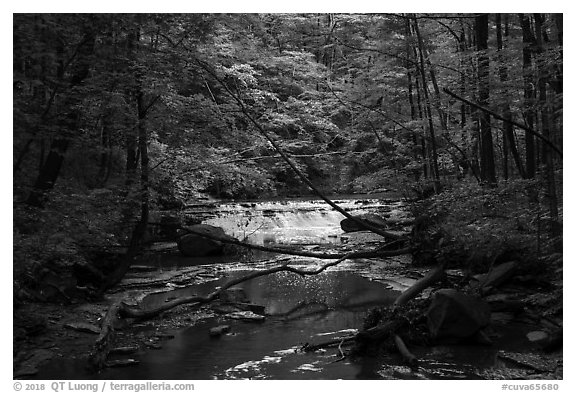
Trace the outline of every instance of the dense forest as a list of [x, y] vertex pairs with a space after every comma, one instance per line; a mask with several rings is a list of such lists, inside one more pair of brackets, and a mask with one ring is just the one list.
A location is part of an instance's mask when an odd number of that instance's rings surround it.
[[430, 263], [430, 253], [422, 251], [423, 244], [443, 252], [433, 261], [462, 259], [478, 268], [491, 265], [504, 254], [516, 253], [528, 258], [532, 269], [540, 272], [543, 259], [557, 268], [562, 265], [563, 14], [13, 14], [13, 178], [14, 304], [98, 296], [115, 286], [162, 227], [162, 211], [177, 212], [192, 204], [225, 200], [256, 200], [317, 195], [329, 200], [338, 195], [393, 191], [411, 203], [420, 228], [441, 228], [441, 239], [414, 233], [409, 245], [421, 264]]

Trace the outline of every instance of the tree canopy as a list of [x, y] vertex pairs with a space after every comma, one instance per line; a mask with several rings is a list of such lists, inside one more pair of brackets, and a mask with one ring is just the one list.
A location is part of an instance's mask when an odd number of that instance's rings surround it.
[[[361, 193], [389, 189], [422, 196], [468, 178], [486, 187], [522, 179], [538, 181], [546, 198], [550, 219], [557, 223], [562, 170], [563, 22], [561, 14], [293, 14], [15, 14], [13, 32], [13, 148], [14, 202], [20, 218], [48, 211], [45, 236], [65, 229], [88, 243], [129, 241], [139, 231], [129, 231], [138, 221], [145, 228], [151, 211], [177, 207], [207, 197], [246, 199], [309, 194], [309, 183], [325, 194]], [[16, 237], [27, 232], [26, 219], [18, 220]]]

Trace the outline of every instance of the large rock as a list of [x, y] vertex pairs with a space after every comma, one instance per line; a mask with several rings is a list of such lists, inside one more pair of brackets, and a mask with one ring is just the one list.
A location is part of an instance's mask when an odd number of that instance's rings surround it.
[[230, 326], [228, 325], [219, 325], [221, 326], [214, 327], [209, 330], [209, 335], [212, 337], [218, 337], [229, 332], [230, 330]]
[[[189, 233], [181, 236], [178, 240], [178, 248], [183, 255], [191, 257], [199, 257], [222, 254], [223, 248], [223, 244], [219, 241], [197, 235], [198, 234]], [[189, 227], [192, 231], [208, 234], [206, 235], [222, 238], [233, 239], [233, 238], [225, 234], [224, 229], [205, 224], [197, 224]]]
[[262, 322], [265, 320], [265, 316], [254, 313], [250, 311], [237, 311], [239, 312], [235, 312], [228, 314], [224, 316], [231, 319], [234, 319], [249, 322]]
[[[385, 219], [378, 215], [370, 213], [356, 216], [356, 218], [368, 224], [373, 226], [382, 228], [387, 227], [387, 223]], [[351, 232], [367, 230], [356, 222], [348, 218], [344, 218], [340, 223], [342, 230], [346, 232]]]
[[478, 279], [480, 288], [484, 293], [494, 288], [499, 286], [511, 278], [515, 274], [517, 266], [517, 262], [511, 261], [496, 266], [491, 269], [488, 273], [480, 275], [475, 276], [476, 279]]
[[431, 304], [427, 312], [427, 321], [430, 334], [433, 339], [441, 339], [458, 340], [468, 338], [473, 336], [490, 323], [490, 309], [487, 303], [479, 298], [473, 297], [452, 289], [441, 289], [434, 294]]

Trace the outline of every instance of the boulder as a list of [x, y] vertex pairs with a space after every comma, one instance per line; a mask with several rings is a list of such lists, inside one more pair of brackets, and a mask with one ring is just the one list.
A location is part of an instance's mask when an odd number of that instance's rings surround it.
[[473, 297], [453, 289], [441, 289], [434, 294], [431, 305], [427, 311], [427, 322], [430, 334], [433, 339], [438, 339], [459, 340], [475, 336], [479, 331], [490, 323], [490, 309], [487, 303], [479, 298]]
[[479, 285], [482, 291], [485, 292], [489, 291], [491, 289], [499, 286], [511, 278], [514, 274], [518, 264], [514, 261], [503, 263], [494, 267], [486, 274], [478, 275], [474, 277], [479, 281]]
[[238, 311], [240, 312], [235, 312], [228, 314], [224, 315], [228, 318], [249, 322], [262, 322], [265, 320], [265, 316], [260, 315], [254, 313], [250, 311]]
[[210, 336], [213, 337], [218, 337], [229, 332], [230, 330], [230, 326], [228, 325], [221, 325], [216, 327], [210, 328], [209, 333]]
[[[223, 244], [219, 241], [204, 237], [192, 233], [188, 233], [181, 236], [178, 240], [178, 250], [184, 255], [190, 257], [199, 257], [222, 254], [223, 250]], [[233, 239], [233, 238], [225, 234], [224, 230], [221, 228], [205, 224], [198, 224], [188, 227], [192, 230], [216, 237]]]
[[[356, 216], [356, 218], [373, 226], [378, 227], [387, 227], [387, 223], [385, 219], [378, 215], [370, 213]], [[345, 232], [354, 232], [358, 231], [367, 230], [363, 227], [362, 227], [356, 222], [348, 218], [344, 218], [340, 223], [341, 228]]]

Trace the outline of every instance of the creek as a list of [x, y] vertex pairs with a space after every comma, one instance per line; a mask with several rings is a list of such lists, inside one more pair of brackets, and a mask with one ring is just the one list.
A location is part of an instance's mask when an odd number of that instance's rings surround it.
[[[138, 357], [139, 364], [131, 367], [106, 369], [97, 375], [87, 374], [82, 362], [65, 360], [51, 363], [37, 376], [47, 379], [183, 379], [187, 380], [208, 379], [454, 379], [478, 378], [475, 371], [497, 366], [496, 347], [513, 349], [527, 345], [521, 328], [511, 325], [502, 332], [495, 347], [469, 346], [445, 346], [412, 349], [421, 360], [421, 367], [415, 372], [404, 366], [400, 358], [393, 354], [379, 357], [337, 361], [339, 357], [336, 349], [307, 353], [297, 350], [307, 343], [315, 343], [350, 334], [361, 328], [370, 307], [390, 305], [402, 290], [412, 284], [415, 280], [394, 274], [391, 267], [406, 266], [409, 261], [404, 257], [397, 257], [387, 261], [347, 261], [317, 276], [302, 277], [283, 272], [258, 278], [241, 284], [250, 302], [265, 307], [266, 321], [258, 323], [233, 320], [219, 314], [186, 328], [170, 332], [175, 337], [163, 343], [162, 349], [149, 351]], [[203, 205], [190, 207], [189, 214], [203, 217], [205, 223], [223, 227], [228, 234], [259, 244], [298, 244], [310, 248], [327, 243], [345, 243], [350, 235], [343, 233], [338, 225], [342, 217], [320, 201], [301, 200], [291, 201], [232, 203], [211, 207]], [[148, 295], [142, 305], [149, 306], [163, 303], [167, 298], [194, 293], [204, 295], [232, 280], [264, 266], [252, 264], [248, 266], [223, 258], [195, 259], [167, 256], [154, 262], [161, 269], [178, 269], [186, 265], [208, 265], [218, 270], [219, 276], [201, 283], [170, 291]], [[404, 217], [401, 202], [378, 199], [346, 199], [338, 202], [353, 213], [372, 212], [394, 217]], [[216, 339], [209, 336], [210, 328], [225, 324], [230, 326], [230, 332]], [[309, 268], [318, 263], [302, 258], [297, 263]]]

